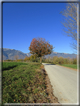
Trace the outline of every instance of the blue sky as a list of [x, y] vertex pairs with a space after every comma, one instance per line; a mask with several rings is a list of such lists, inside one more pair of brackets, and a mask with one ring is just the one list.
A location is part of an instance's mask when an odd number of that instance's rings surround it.
[[3, 3], [3, 48], [7, 48], [19, 50], [25, 53], [29, 53], [30, 52], [29, 49], [30, 44], [33, 38], [39, 37], [41, 38], [45, 38], [46, 41], [50, 41], [48, 42], [55, 47], [54, 52], [65, 53], [73, 53], [73, 49], [70, 47], [70, 43], [72, 43], [72, 38], [69, 37], [64, 35], [63, 28], [63, 24], [62, 26], [61, 22], [63, 18], [63, 17], [60, 13], [64, 8], [65, 10], [66, 3]]

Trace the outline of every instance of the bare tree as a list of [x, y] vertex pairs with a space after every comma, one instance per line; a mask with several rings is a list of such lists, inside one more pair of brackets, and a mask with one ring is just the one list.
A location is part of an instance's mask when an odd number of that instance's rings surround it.
[[[77, 18], [78, 20], [77, 16], [78, 18], [77, 9], [77, 3], [67, 3], [66, 9], [60, 12], [64, 17], [63, 22], [60, 22], [63, 24], [64, 28], [64, 30], [63, 28], [64, 32], [68, 35], [66, 36], [72, 37], [72, 38], [74, 41], [71, 45], [73, 49], [77, 50], [77, 42], [78, 44], [77, 39]], [[80, 36], [79, 38], [79, 46], [80, 44]], [[78, 25], [79, 27], [79, 24]]]

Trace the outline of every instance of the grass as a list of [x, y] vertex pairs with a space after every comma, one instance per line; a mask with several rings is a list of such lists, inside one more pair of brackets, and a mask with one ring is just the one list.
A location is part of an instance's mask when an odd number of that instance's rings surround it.
[[45, 75], [38, 71], [35, 70], [40, 69], [41, 65], [38, 63], [29, 63], [13, 62], [3, 62], [3, 66], [2, 64], [3, 70], [2, 68], [3, 72], [3, 75], [2, 80], [3, 80], [2, 84], [3, 88], [2, 87], [3, 91], [3, 95], [2, 99], [3, 101], [1, 102], [6, 103], [50, 103], [50, 101], [47, 97], [48, 95], [45, 89], [46, 89], [45, 79]]
[[69, 67], [75, 69], [77, 69], [77, 64], [62, 64], [62, 66]]
[[26, 63], [16, 62], [3, 62], [2, 69], [5, 70], [16, 67], [16, 66], [24, 64], [23, 65], [27, 64]]
[[[77, 64], [57, 64], [59, 65], [72, 68], [75, 69], [77, 69]], [[50, 64], [50, 62], [47, 64], [58, 65], [51, 62]], [[43, 62], [46, 63], [48, 62]]]

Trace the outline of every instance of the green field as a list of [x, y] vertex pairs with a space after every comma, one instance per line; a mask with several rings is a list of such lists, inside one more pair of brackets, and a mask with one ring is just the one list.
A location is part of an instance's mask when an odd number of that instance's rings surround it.
[[62, 66], [69, 67], [75, 69], [77, 69], [77, 64], [62, 64]]
[[19, 65], [25, 65], [27, 63], [15, 62], [3, 62], [2, 69], [5, 70], [10, 70], [8, 69], [13, 68]]
[[13, 62], [3, 62], [2, 68], [3, 66], [2, 72], [3, 70], [2, 84], [3, 94], [2, 101], [3, 99], [3, 104], [6, 103], [42, 103], [40, 102], [44, 103], [42, 102], [50, 103], [50, 100], [47, 98], [48, 94], [45, 89], [46, 89], [45, 79], [45, 75], [40, 72], [36, 71], [36, 69], [40, 69], [40, 66], [42, 66], [38, 63], [29, 63]]

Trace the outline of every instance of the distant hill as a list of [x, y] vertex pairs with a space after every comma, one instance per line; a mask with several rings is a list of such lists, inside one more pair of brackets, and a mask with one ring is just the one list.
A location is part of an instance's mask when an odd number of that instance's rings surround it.
[[[3, 48], [3, 60], [5, 60], [9, 59], [14, 60], [14, 56], [17, 55], [19, 56], [19, 59], [24, 59], [26, 55], [27, 57], [28, 55], [28, 57], [32, 55], [29, 53], [24, 53], [18, 50], [13, 49]], [[66, 58], [70, 57], [68, 58], [76, 58], [76, 54], [63, 53], [53, 52], [49, 55], [45, 55], [45, 58], [56, 56]]]
[[12, 49], [3, 48], [3, 60], [5, 60], [9, 59], [14, 60], [14, 56], [17, 55], [19, 56], [19, 59], [24, 59], [26, 55], [27, 56], [28, 55], [18, 50]]
[[45, 55], [45, 58], [56, 56], [66, 58], [70, 57], [68, 58], [76, 58], [77, 55], [75, 54], [63, 53], [53, 52], [49, 55]]

